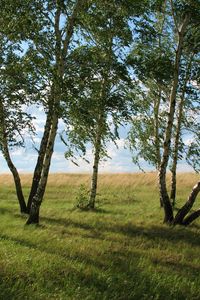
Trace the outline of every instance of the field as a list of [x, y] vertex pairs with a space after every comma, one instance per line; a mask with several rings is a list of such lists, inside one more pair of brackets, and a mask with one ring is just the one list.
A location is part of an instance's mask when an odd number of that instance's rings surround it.
[[[200, 299], [200, 221], [197, 221], [188, 228], [179, 227], [171, 228], [162, 224], [163, 213], [159, 206], [156, 174], [101, 174], [100, 179], [98, 197], [97, 210], [93, 212], [81, 211], [74, 208], [81, 190], [84, 195], [84, 185], [88, 190], [89, 184], [89, 175], [54, 174], [50, 176], [44, 202], [41, 208], [41, 215], [40, 226], [24, 226], [26, 217], [20, 215], [11, 176], [7, 175], [0, 175], [0, 299], [5, 300], [9, 299], [14, 300], [30, 299], [34, 300], [47, 299], [112, 300], [144, 299], [165, 300]], [[189, 192], [200, 176], [193, 174], [178, 174], [178, 198], [176, 210], [186, 200]], [[28, 195], [31, 175], [23, 175], [22, 179], [25, 195]]]

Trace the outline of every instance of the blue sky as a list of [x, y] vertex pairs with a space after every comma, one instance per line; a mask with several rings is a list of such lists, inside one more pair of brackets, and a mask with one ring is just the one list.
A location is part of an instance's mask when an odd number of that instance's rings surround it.
[[[118, 148], [112, 143], [108, 143], [107, 147], [108, 151], [108, 155], [112, 158], [101, 162], [99, 171], [102, 173], [137, 172], [139, 171], [138, 167], [132, 163], [131, 152], [127, 149], [125, 149], [127, 130], [126, 128], [121, 128], [120, 133], [121, 139], [117, 141]], [[77, 158], [79, 164], [79, 168], [70, 161], [65, 159], [64, 155], [66, 148], [60, 139], [58, 134], [56, 141], [55, 150], [52, 158], [52, 162], [50, 172], [54, 173], [58, 172], [75, 173], [90, 173], [92, 170], [92, 163], [89, 164], [80, 158]], [[16, 148], [11, 151], [11, 155], [14, 162], [20, 173], [29, 173], [33, 172], [37, 157], [37, 153], [33, 146], [33, 142], [27, 138], [26, 140], [26, 144], [24, 148]], [[34, 137], [34, 141], [36, 146], [38, 147], [40, 142], [40, 138], [42, 134], [45, 122], [45, 115], [41, 108], [31, 108], [31, 113], [37, 118], [33, 121], [38, 135]], [[0, 173], [9, 173], [9, 170], [3, 157], [0, 153]], [[185, 162], [181, 162], [178, 169], [180, 171], [193, 171]], [[152, 171], [155, 169], [150, 166], [145, 162], [141, 160], [141, 165], [145, 171]], [[86, 157], [91, 163], [93, 158], [92, 149], [89, 146], [88, 148]], [[63, 130], [64, 126], [62, 122], [60, 122], [59, 127], [59, 133]]]

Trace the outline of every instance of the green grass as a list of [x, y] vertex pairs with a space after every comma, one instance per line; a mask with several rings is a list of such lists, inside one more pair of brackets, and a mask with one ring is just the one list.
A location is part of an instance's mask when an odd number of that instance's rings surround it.
[[[200, 239], [200, 221], [187, 228], [178, 227], [172, 228], [162, 224], [163, 213], [160, 209], [155, 177], [151, 175], [140, 176], [128, 175], [102, 175], [99, 190], [97, 211], [93, 212], [81, 211], [74, 209], [79, 183], [88, 184], [89, 179], [86, 175], [72, 176], [60, 181], [51, 179], [41, 209], [41, 226], [24, 226], [26, 217], [20, 215], [12, 182], [2, 183], [0, 191], [0, 299], [20, 299], [57, 299], [101, 300], [156, 299], [169, 300], [200, 299], [200, 257], [199, 253]], [[194, 182], [186, 184], [180, 180], [178, 192], [178, 207], [185, 200]], [[24, 191], [27, 196], [29, 183], [25, 183]]]

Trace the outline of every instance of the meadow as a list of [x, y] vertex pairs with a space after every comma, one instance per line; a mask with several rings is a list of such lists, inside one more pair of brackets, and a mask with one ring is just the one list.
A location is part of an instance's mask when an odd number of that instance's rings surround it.
[[[171, 300], [200, 299], [200, 221], [198, 220], [187, 228], [179, 226], [173, 228], [163, 224], [163, 212], [159, 205], [159, 200], [157, 184], [157, 176], [154, 172], [146, 174], [100, 174], [96, 211], [81, 211], [75, 207], [81, 193], [83, 198], [89, 186], [90, 175], [72, 174], [50, 174], [44, 201], [41, 208], [40, 226], [24, 226], [27, 216], [20, 215], [13, 182], [10, 175], [0, 175], [0, 300], [17, 300], [28, 299], [37, 300], [50, 299], [63, 300], [67, 299], [92, 300], [121, 300], [138, 299]], [[198, 175], [181, 172], [178, 176], [178, 193], [176, 210], [184, 203], [192, 187], [200, 179]], [[22, 179], [25, 195], [28, 195], [32, 175], [22, 175]], [[198, 195], [196, 207], [200, 201]]]

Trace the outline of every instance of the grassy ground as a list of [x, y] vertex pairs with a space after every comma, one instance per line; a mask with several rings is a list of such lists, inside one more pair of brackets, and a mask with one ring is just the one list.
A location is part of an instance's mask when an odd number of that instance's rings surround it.
[[[0, 176], [0, 300], [19, 299], [60, 299], [99, 300], [158, 299], [167, 300], [200, 299], [200, 257], [199, 253], [200, 239], [200, 221], [187, 228], [178, 227], [170, 228], [162, 224], [163, 213], [159, 206], [155, 174], [129, 174], [101, 175], [100, 180], [98, 200], [98, 210], [94, 212], [85, 212], [73, 209], [75, 204], [80, 184], [89, 186], [89, 177], [85, 175], [69, 175], [57, 174], [50, 177], [45, 199], [41, 209], [41, 223], [40, 227], [30, 226], [24, 226], [26, 217], [19, 214], [14, 188], [11, 177], [6, 175]], [[185, 201], [190, 190], [197, 180], [199, 176], [190, 174], [180, 174], [178, 178], [178, 207]], [[22, 176], [25, 194], [28, 195], [30, 176]]]

